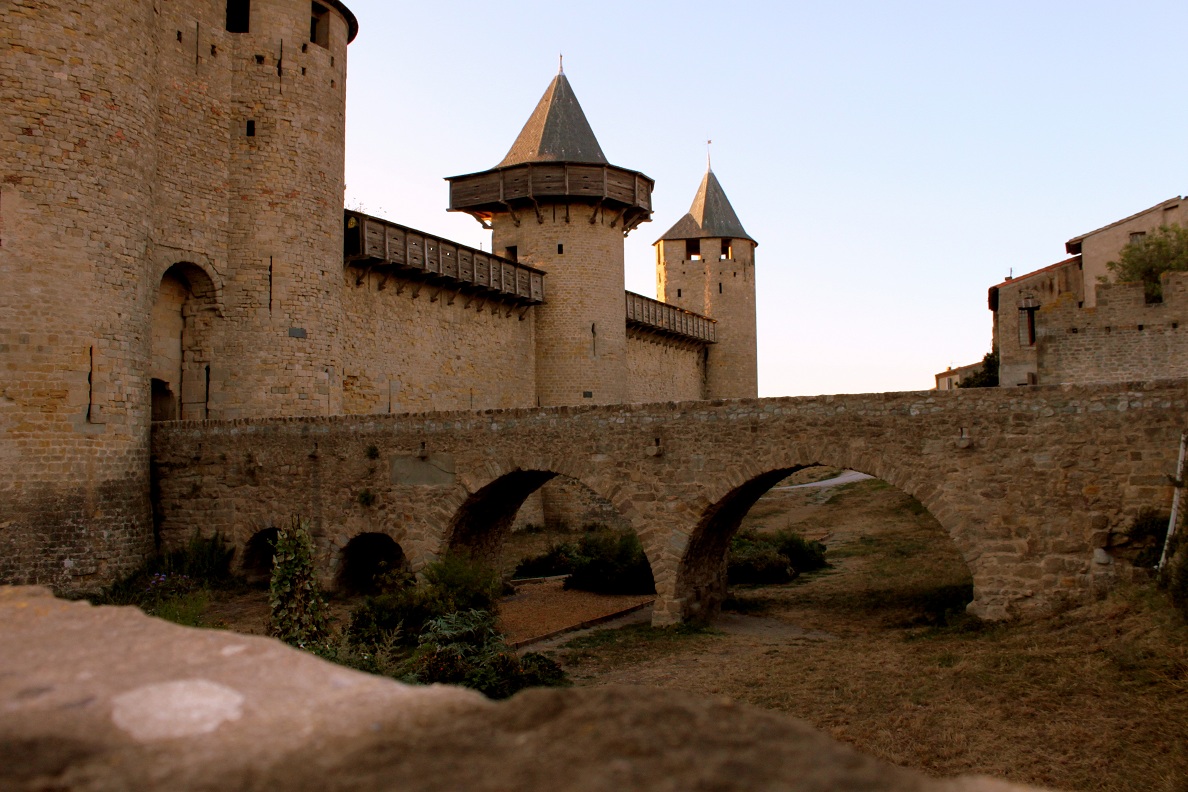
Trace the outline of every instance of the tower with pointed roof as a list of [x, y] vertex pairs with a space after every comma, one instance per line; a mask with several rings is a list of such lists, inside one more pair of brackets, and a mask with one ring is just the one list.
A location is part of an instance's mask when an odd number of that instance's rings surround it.
[[540, 405], [609, 404], [626, 402], [628, 392], [623, 238], [637, 225], [650, 219], [653, 181], [641, 173], [609, 164], [563, 71], [558, 72], [502, 162], [490, 170], [450, 178], [450, 210], [468, 212], [492, 231], [492, 252], [546, 271], [545, 303], [535, 309], [537, 399]]
[[693, 200], [690, 210], [657, 241], [657, 295], [662, 301], [716, 320], [717, 343], [707, 349], [706, 370], [706, 396], [712, 399], [757, 397], [757, 346], [755, 300], [755, 241], [746, 232], [713, 171], [708, 167]]

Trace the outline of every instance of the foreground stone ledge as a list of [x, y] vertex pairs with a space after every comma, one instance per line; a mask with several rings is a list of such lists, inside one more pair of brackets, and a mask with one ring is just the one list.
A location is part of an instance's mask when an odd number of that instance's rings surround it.
[[640, 688], [529, 691], [496, 704], [471, 691], [441, 686], [412, 687], [338, 667], [269, 639], [181, 627], [145, 616], [135, 608], [99, 607], [56, 599], [43, 587], [0, 587], [0, 790], [692, 790], [919, 790], [923, 792], [1004, 792], [1025, 788], [977, 777], [939, 781], [871, 759], [790, 718], [728, 702]]

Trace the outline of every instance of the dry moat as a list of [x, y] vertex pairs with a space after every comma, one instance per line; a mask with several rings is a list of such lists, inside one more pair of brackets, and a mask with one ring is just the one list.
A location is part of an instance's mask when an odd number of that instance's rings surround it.
[[[1123, 587], [1105, 599], [1034, 621], [992, 627], [962, 618], [953, 608], [968, 598], [969, 572], [947, 536], [919, 503], [881, 481], [871, 479], [834, 486], [772, 489], [750, 512], [744, 526], [768, 531], [791, 527], [826, 544], [830, 567], [779, 586], [734, 589], [727, 610], [709, 630], [652, 629], [646, 607], [608, 623], [533, 643], [529, 648], [553, 654], [576, 685], [636, 684], [721, 696], [797, 716], [870, 754], [941, 776], [974, 772], [1058, 789], [1181, 792], [1188, 789], [1188, 628], [1156, 592], [1141, 586]], [[560, 582], [523, 585], [500, 605], [501, 624], [510, 642], [518, 642], [646, 603], [648, 596], [615, 597], [562, 590]], [[247, 632], [263, 632], [267, 597], [253, 592], [210, 602], [203, 621]], [[545, 533], [515, 533], [504, 548], [506, 566], [568, 536]], [[333, 613], [344, 619], [353, 602], [333, 601]]]

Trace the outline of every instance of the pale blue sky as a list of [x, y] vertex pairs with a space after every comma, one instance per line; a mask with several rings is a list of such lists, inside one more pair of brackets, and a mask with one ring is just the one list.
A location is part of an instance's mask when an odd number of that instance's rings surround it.
[[487, 169], [501, 160], [553, 76], [562, 51], [567, 75], [609, 160], [655, 178], [654, 218], [627, 239], [627, 288], [655, 295], [653, 241], [686, 212], [705, 167], [705, 140], [712, 137], [714, 170], [749, 233], [757, 242], [760, 392], [763, 396], [928, 389], [936, 371], [978, 360], [991, 346], [986, 290], [1013, 269], [1017, 275], [1063, 259], [1065, 240], [1187, 191], [1184, 133], [1188, 126], [1184, 63], [1188, 4], [1167, 2], [655, 3], [630, 4], [453, 2], [440, 4], [345, 0], [360, 21], [360, 34], [349, 50], [346, 202], [404, 224], [489, 250], [489, 235], [470, 216], [447, 213], [447, 176]]

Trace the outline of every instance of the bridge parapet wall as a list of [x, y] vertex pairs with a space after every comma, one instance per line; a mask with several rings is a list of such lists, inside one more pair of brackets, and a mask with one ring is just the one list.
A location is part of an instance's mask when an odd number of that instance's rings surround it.
[[153, 435], [157, 519], [166, 546], [181, 544], [194, 530], [223, 532], [241, 547], [255, 532], [299, 514], [310, 519], [324, 576], [331, 578], [346, 541], [364, 531], [387, 533], [400, 543], [416, 569], [438, 556], [450, 544], [452, 527], [470, 495], [519, 471], [552, 472], [575, 479], [615, 506], [640, 536], [656, 577], [659, 598], [653, 620], [660, 624], [712, 612], [720, 585], [721, 558], [697, 559], [698, 548], [722, 546], [706, 532], [734, 530], [718, 508], [762, 477], [801, 466], [822, 464], [854, 469], [876, 476], [920, 499], [953, 539], [975, 577], [974, 613], [994, 619], [1049, 606], [1063, 597], [1082, 597], [1096, 580], [1109, 580], [1115, 567], [1105, 548], [1141, 507], [1167, 503], [1180, 433], [1188, 407], [1188, 381], [1135, 384], [964, 390], [596, 407], [158, 424]]

